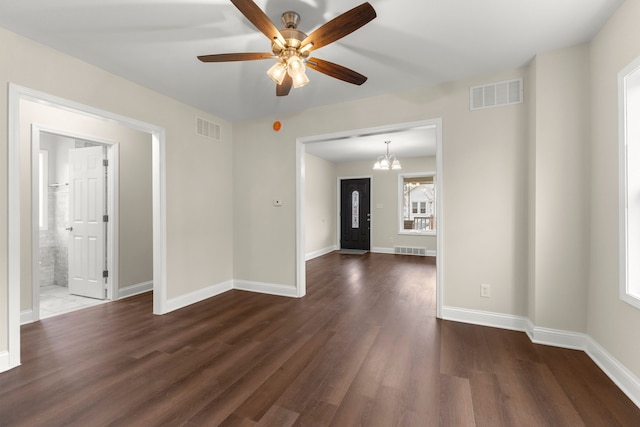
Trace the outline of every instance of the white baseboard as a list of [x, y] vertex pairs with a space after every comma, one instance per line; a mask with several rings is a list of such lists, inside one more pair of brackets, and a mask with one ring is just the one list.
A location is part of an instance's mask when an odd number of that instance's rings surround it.
[[178, 297], [168, 300], [166, 304], [166, 313], [173, 311], [204, 300], [233, 289], [233, 281], [229, 280], [218, 284], [213, 285], [207, 288], [201, 289]]
[[375, 253], [392, 254], [396, 253], [395, 252], [393, 248], [377, 247], [371, 247], [370, 252]]
[[525, 331], [533, 343], [586, 351], [587, 334], [579, 333], [547, 328], [537, 327], [527, 318], [527, 328]]
[[636, 406], [640, 407], [640, 380], [622, 364], [605, 350], [595, 341], [591, 337], [587, 337], [586, 342], [586, 352], [590, 357], [605, 373], [632, 401]]
[[117, 299], [129, 297], [146, 292], [153, 290], [153, 281], [148, 281], [144, 282], [138, 284], [132, 285], [119, 289]]
[[512, 330], [521, 331], [526, 331], [527, 319], [523, 317], [490, 312], [452, 307], [442, 307], [442, 319], [466, 323]]
[[284, 285], [249, 281], [239, 280], [234, 280], [233, 289], [255, 292], [288, 297], [297, 297], [297, 288], [294, 286], [290, 286]]
[[4, 372], [9, 370], [13, 368], [14, 367], [10, 365], [9, 360], [9, 355], [8, 351], [0, 351], [0, 372]]
[[513, 330], [525, 332], [533, 343], [584, 351], [602, 370], [632, 401], [636, 406], [640, 407], [640, 380], [630, 371], [589, 336], [585, 334], [567, 331], [537, 327], [526, 317], [451, 307], [442, 307], [442, 318], [447, 320]]
[[24, 325], [26, 324], [33, 323], [34, 321], [33, 315], [33, 311], [32, 309], [28, 309], [28, 310], [21, 311], [20, 316], [20, 325]]
[[305, 261], [321, 256], [339, 249], [339, 245], [334, 245], [325, 248], [310, 252], [310, 253], [305, 254]]

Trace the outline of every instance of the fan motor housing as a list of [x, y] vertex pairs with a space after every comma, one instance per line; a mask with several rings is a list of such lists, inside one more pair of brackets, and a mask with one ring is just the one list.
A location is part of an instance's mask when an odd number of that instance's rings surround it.
[[280, 55], [286, 50], [293, 50], [297, 51], [301, 46], [301, 42], [308, 36], [306, 34], [298, 30], [297, 27], [300, 21], [300, 17], [298, 13], [291, 11], [289, 11], [282, 13], [281, 18], [284, 28], [279, 31], [285, 40], [284, 50], [278, 43], [272, 43], [272, 50], [275, 55]]

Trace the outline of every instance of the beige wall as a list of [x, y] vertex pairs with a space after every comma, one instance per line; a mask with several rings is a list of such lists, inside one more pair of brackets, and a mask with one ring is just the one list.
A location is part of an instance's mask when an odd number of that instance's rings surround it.
[[[105, 140], [119, 143], [119, 197], [119, 236], [120, 252], [118, 261], [119, 271], [119, 287], [122, 288], [153, 280], [152, 249], [151, 138], [149, 134], [121, 126], [117, 124], [41, 104], [22, 100], [20, 108], [20, 153], [21, 189], [31, 189], [31, 125], [34, 124], [51, 129], [83, 136], [88, 139]], [[21, 241], [21, 310], [31, 309], [32, 304], [31, 255], [31, 221], [22, 220], [21, 225], [21, 236], [25, 236]], [[27, 219], [31, 214], [31, 191], [23, 191], [21, 195], [21, 210]]]
[[334, 183], [340, 178], [371, 176], [371, 250], [393, 250], [394, 246], [426, 247], [430, 251], [436, 251], [436, 236], [421, 236], [398, 234], [398, 175], [402, 173], [423, 172], [436, 172], [436, 162], [435, 157], [423, 157], [421, 158], [400, 158], [403, 170], [397, 171], [375, 171], [371, 169], [375, 158], [370, 161], [337, 163], [336, 168], [336, 177]]
[[577, 332], [586, 332], [586, 320], [589, 236], [588, 190], [589, 172], [589, 55], [588, 44], [537, 55], [531, 67], [535, 69], [535, 103], [531, 105], [535, 113], [535, 121], [529, 125], [535, 129], [532, 144], [534, 206], [531, 218], [534, 222], [533, 245], [533, 255], [529, 267], [534, 273], [535, 278], [531, 284], [534, 304], [528, 316], [537, 326]]
[[337, 217], [337, 209], [336, 204], [337, 190], [335, 176], [336, 164], [307, 153], [305, 157], [305, 179], [306, 187], [305, 192], [306, 196], [305, 201], [305, 255], [335, 247], [338, 243], [336, 237]]
[[618, 150], [618, 122], [617, 73], [629, 63], [640, 55], [640, 33], [637, 29], [640, 21], [640, 2], [627, 0], [591, 42], [591, 136], [590, 227], [591, 237], [589, 267], [589, 296], [587, 332], [592, 337], [613, 356], [640, 378], [640, 322], [640, 311], [619, 299], [618, 288]]
[[[235, 228], [234, 275], [236, 279], [261, 281], [295, 286], [295, 146], [297, 138], [437, 118], [443, 119], [443, 195], [445, 227], [444, 244], [446, 255], [444, 262], [444, 302], [446, 306], [462, 307], [518, 315], [525, 315], [527, 260], [527, 177], [525, 173], [527, 162], [527, 104], [469, 112], [469, 86], [520, 77], [526, 70], [518, 69], [480, 78], [429, 88], [385, 95], [364, 100], [308, 110], [286, 115], [275, 115], [263, 119], [234, 123], [234, 183], [256, 197], [235, 197], [234, 210], [239, 226]], [[482, 283], [492, 284], [492, 298], [480, 298], [478, 286]], [[284, 206], [275, 209], [270, 201], [277, 195], [285, 200]], [[274, 132], [271, 125], [274, 120], [282, 121], [282, 130]]]
[[[167, 297], [171, 299], [232, 279], [233, 239], [231, 148], [232, 128], [229, 122], [183, 104], [73, 58], [4, 30], [0, 30], [0, 154], [0, 223], [5, 224], [0, 230], [0, 271], [7, 272], [7, 228], [8, 190], [6, 182], [7, 172], [7, 83], [11, 82], [93, 107], [156, 125], [166, 129], [167, 279]], [[217, 143], [194, 134], [196, 114], [222, 125], [223, 141]], [[4, 272], [0, 277], [0, 354], [7, 349], [7, 277]]]

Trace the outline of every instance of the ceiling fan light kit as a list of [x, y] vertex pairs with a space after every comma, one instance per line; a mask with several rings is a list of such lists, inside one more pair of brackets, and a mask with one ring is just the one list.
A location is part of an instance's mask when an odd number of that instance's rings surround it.
[[284, 12], [281, 17], [284, 27], [279, 31], [262, 10], [251, 0], [230, 0], [243, 15], [259, 30], [270, 39], [272, 53], [246, 53], [202, 55], [197, 58], [203, 62], [224, 62], [269, 59], [275, 58], [277, 62], [267, 70], [267, 74], [276, 84], [276, 96], [286, 96], [290, 91], [291, 87], [299, 88], [310, 82], [305, 70], [308, 67], [324, 74], [352, 84], [361, 85], [367, 80], [365, 76], [340, 65], [319, 59], [308, 57], [311, 51], [336, 41], [365, 25], [376, 17], [376, 12], [368, 2], [360, 5], [340, 15], [324, 24], [308, 35], [297, 29], [301, 17], [296, 12], [290, 11]]

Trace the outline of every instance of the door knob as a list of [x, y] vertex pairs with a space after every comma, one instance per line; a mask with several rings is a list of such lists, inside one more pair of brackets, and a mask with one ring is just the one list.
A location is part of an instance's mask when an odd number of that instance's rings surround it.
[[64, 228], [66, 229], [64, 230], [72, 231], [73, 229], [72, 225], [71, 227]]

